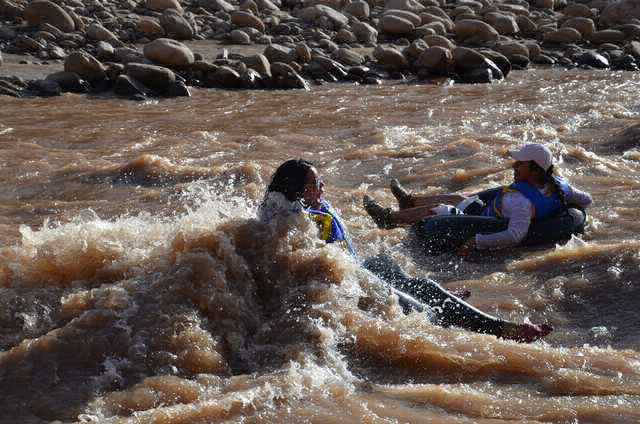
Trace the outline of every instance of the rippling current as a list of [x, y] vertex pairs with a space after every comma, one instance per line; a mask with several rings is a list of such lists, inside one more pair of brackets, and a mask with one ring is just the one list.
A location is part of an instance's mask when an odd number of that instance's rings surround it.
[[[640, 423], [640, 222], [640, 145], [638, 132], [622, 130], [640, 121], [639, 74], [538, 69], [512, 73], [507, 81], [491, 85], [387, 85], [372, 87], [329, 85], [308, 92], [196, 90], [192, 98], [141, 103], [71, 95], [50, 99], [1, 99], [0, 124], [0, 422], [210, 423], [229, 422], [260, 423]], [[453, 255], [427, 256], [410, 242], [406, 230], [378, 231], [359, 205], [365, 192], [387, 205], [394, 204], [386, 184], [395, 176], [415, 193], [472, 192], [511, 181], [507, 150], [525, 142], [546, 142], [560, 161], [559, 170], [576, 186], [594, 195], [586, 233], [565, 245], [513, 249], [463, 260]], [[435, 278], [446, 287], [471, 289], [470, 303], [487, 312], [515, 321], [550, 322], [556, 330], [542, 341], [527, 345], [431, 324], [424, 314], [405, 315], [383, 284], [361, 269], [341, 248], [318, 241], [315, 225], [302, 218], [283, 225], [263, 225], [254, 216], [271, 174], [283, 160], [295, 157], [313, 160], [324, 176], [326, 196], [344, 217], [361, 257], [387, 252], [412, 275]]]

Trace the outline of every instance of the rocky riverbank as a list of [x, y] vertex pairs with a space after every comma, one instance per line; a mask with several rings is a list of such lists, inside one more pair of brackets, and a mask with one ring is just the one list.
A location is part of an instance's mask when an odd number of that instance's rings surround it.
[[[442, 0], [192, 0], [99, 0], [83, 1], [75, 0], [37, 1], [0, 0], [0, 52], [8, 54], [15, 69], [17, 55], [24, 55], [26, 63], [44, 63], [52, 72], [42, 78], [30, 79], [29, 75], [12, 74], [0, 77], [0, 94], [19, 97], [29, 95], [51, 96], [66, 92], [109, 93], [136, 99], [152, 96], [190, 96], [189, 87], [240, 89], [306, 89], [315, 84], [343, 81], [365, 84], [377, 84], [387, 78], [435, 81], [445, 79], [468, 83], [482, 83], [505, 78], [512, 69], [524, 69], [532, 64], [637, 71], [640, 58], [640, 4], [633, 0], [611, 1], [600, 0], [569, 2], [564, 0], [464, 0], [449, 2]], [[200, 39], [231, 46], [248, 46], [241, 55], [222, 48], [216, 56], [204, 54], [192, 48]]]

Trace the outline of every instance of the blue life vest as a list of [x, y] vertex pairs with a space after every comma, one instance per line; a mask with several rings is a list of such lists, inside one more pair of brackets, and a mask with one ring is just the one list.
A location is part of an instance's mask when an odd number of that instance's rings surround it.
[[[556, 214], [566, 207], [563, 202], [561, 196], [555, 191], [550, 195], [545, 195], [536, 187], [526, 182], [518, 182], [505, 187], [497, 192], [496, 196], [485, 202], [486, 204], [483, 214], [485, 216], [503, 218], [502, 207], [502, 202], [505, 193], [518, 191], [532, 203], [534, 210], [534, 214], [532, 218], [538, 220], [546, 218]], [[558, 177], [553, 177], [558, 186], [563, 193], [565, 198], [570, 194], [570, 187], [567, 181]]]
[[354, 250], [347, 232], [346, 228], [338, 214], [327, 201], [323, 200], [322, 201], [319, 209], [305, 209], [305, 212], [309, 213], [311, 218], [317, 223], [320, 229], [320, 238], [328, 243], [341, 242], [345, 243], [350, 253], [355, 256], [355, 250]]

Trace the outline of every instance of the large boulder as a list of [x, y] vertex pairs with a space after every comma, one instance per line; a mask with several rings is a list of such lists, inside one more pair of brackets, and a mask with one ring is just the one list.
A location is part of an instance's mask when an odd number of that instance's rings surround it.
[[145, 86], [161, 92], [167, 91], [176, 81], [176, 75], [169, 69], [159, 66], [135, 63], [130, 63], [125, 66], [124, 73], [135, 80], [137, 80]]
[[446, 75], [453, 69], [453, 56], [450, 50], [446, 48], [438, 46], [434, 46], [427, 49], [421, 54], [415, 64], [416, 67], [426, 69], [429, 73], [437, 75]]
[[243, 11], [236, 11], [231, 14], [231, 22], [238, 27], [242, 28], [247, 27], [253, 28], [261, 32], [265, 32], [265, 26], [261, 19], [249, 12]]
[[401, 17], [394, 14], [385, 14], [380, 20], [379, 28], [381, 32], [388, 34], [397, 35], [406, 35], [410, 34], [414, 31], [415, 27], [413, 23], [407, 19]]
[[167, 34], [172, 38], [180, 40], [188, 40], [192, 39], [194, 35], [194, 31], [190, 23], [181, 15], [172, 9], [167, 9], [160, 18], [160, 23]]
[[405, 56], [399, 51], [394, 48], [390, 47], [377, 46], [372, 53], [374, 57], [380, 65], [390, 70], [400, 70], [404, 69], [408, 67], [408, 62]]
[[109, 43], [114, 46], [122, 46], [123, 44], [116, 35], [101, 25], [96, 23], [92, 23], [87, 29], [87, 38], [98, 41], [104, 41]]
[[551, 43], [561, 44], [570, 43], [574, 43], [580, 41], [582, 37], [579, 31], [573, 28], [564, 27], [554, 31], [550, 31], [543, 34], [543, 41]]
[[76, 28], [75, 24], [71, 16], [66, 11], [56, 4], [47, 0], [36, 0], [31, 3], [24, 9], [23, 14], [24, 19], [32, 26], [37, 26], [43, 23], [47, 23], [54, 26], [64, 32], [73, 32]]
[[190, 49], [185, 45], [175, 40], [164, 38], [159, 38], [146, 44], [143, 49], [144, 56], [153, 62], [164, 66], [175, 67], [185, 67], [194, 63], [194, 55]]
[[102, 80], [106, 77], [105, 67], [94, 57], [88, 53], [79, 51], [72, 53], [66, 58], [63, 71], [76, 73], [82, 78], [92, 82], [96, 82]]
[[592, 19], [584, 17], [573, 17], [564, 22], [562, 25], [563, 28], [573, 28], [580, 32], [583, 38], [587, 38], [596, 31], [596, 27], [594, 22]]
[[458, 41], [473, 44], [493, 44], [498, 40], [499, 34], [492, 26], [480, 20], [468, 19], [463, 19], [465, 20], [456, 21], [454, 29], [455, 34]]
[[183, 9], [180, 4], [178, 0], [146, 0], [145, 4], [147, 8], [156, 11], [163, 12], [167, 9], [173, 9], [179, 12], [179, 13], [183, 13]]
[[614, 26], [612, 25], [627, 23], [635, 19], [640, 19], [640, 2], [636, 0], [623, 0], [611, 3], [600, 13], [599, 23], [601, 27]]

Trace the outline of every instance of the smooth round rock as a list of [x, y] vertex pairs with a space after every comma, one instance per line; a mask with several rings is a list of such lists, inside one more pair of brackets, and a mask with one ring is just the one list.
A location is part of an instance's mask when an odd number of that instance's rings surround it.
[[235, 30], [231, 31], [229, 35], [231, 42], [235, 44], [246, 45], [252, 44], [251, 43], [251, 39], [249, 35], [245, 32], [241, 30]]
[[415, 64], [416, 67], [426, 69], [429, 73], [437, 75], [446, 75], [453, 69], [453, 56], [451, 50], [440, 46], [435, 46], [427, 49], [421, 54]]
[[261, 19], [249, 12], [245, 11], [236, 11], [231, 14], [231, 22], [238, 27], [250, 27], [255, 29], [261, 32], [265, 32], [265, 26]]
[[77, 28], [71, 16], [66, 11], [56, 4], [47, 0], [37, 0], [32, 2], [24, 9], [23, 14], [24, 19], [30, 24], [28, 25], [36, 26], [42, 23], [47, 23], [57, 28], [64, 33], [72, 32]]
[[573, 17], [564, 22], [562, 25], [563, 28], [573, 28], [580, 32], [583, 38], [587, 38], [596, 31], [596, 27], [594, 22], [592, 19], [584, 17]]
[[395, 35], [403, 35], [410, 34], [414, 31], [415, 27], [413, 23], [406, 19], [402, 17], [392, 14], [388, 14], [383, 16], [380, 20], [380, 29], [383, 33]]
[[184, 67], [193, 64], [195, 59], [192, 51], [184, 44], [174, 40], [165, 38], [159, 38], [146, 44], [143, 49], [144, 56], [153, 62], [164, 66], [177, 67]]
[[370, 8], [368, 3], [362, 0], [355, 0], [348, 4], [344, 9], [345, 12], [361, 20], [367, 20], [370, 15]]
[[393, 48], [389, 47], [378, 46], [373, 50], [373, 55], [380, 65], [390, 70], [399, 70], [404, 69], [408, 67], [408, 62], [404, 55], [399, 51]]
[[574, 43], [582, 40], [582, 36], [580, 32], [573, 28], [561, 28], [557, 30], [544, 33], [543, 38], [544, 42], [556, 43], [560, 44], [565, 43]]
[[463, 42], [479, 44], [484, 43], [493, 43], [497, 41], [499, 37], [498, 32], [490, 25], [482, 21], [469, 19], [464, 19], [455, 23], [454, 31], [458, 40]]
[[137, 30], [142, 33], [146, 36], [150, 38], [155, 38], [164, 36], [165, 32], [158, 20], [150, 17], [140, 17], [136, 25]]
[[105, 69], [103, 65], [94, 57], [88, 53], [84, 52], [73, 52], [65, 59], [64, 70], [68, 72], [73, 72], [77, 74], [82, 78], [92, 82], [103, 80], [106, 76]]
[[172, 9], [167, 9], [160, 18], [160, 23], [166, 33], [173, 38], [180, 40], [188, 40], [192, 39], [194, 35], [194, 31], [189, 22], [182, 16]]
[[125, 66], [124, 73], [134, 79], [140, 82], [147, 87], [160, 91], [167, 90], [176, 80], [176, 76], [170, 69], [159, 66], [135, 63], [130, 63]]

